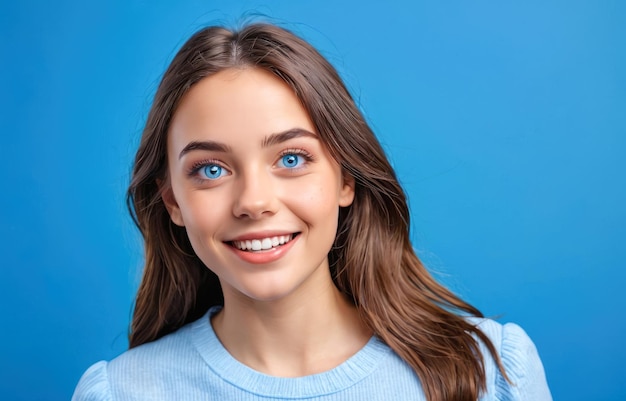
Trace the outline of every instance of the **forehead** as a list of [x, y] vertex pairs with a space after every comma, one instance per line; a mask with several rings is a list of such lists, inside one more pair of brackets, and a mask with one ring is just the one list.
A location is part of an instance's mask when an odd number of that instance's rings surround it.
[[199, 140], [206, 136], [229, 137], [240, 135], [266, 135], [298, 127], [315, 132], [309, 116], [291, 87], [274, 75], [264, 70], [256, 68], [244, 68], [242, 69], [227, 69], [203, 79], [193, 86], [183, 98], [174, 114], [170, 128], [170, 137], [176, 142], [177, 137], [184, 140]]

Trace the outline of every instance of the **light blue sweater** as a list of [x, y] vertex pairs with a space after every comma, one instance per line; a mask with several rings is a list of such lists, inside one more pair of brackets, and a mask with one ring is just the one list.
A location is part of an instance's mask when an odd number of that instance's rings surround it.
[[[277, 378], [257, 372], [235, 360], [221, 344], [211, 326], [209, 316], [219, 309], [213, 308], [200, 319], [159, 340], [131, 349], [110, 362], [101, 361], [90, 367], [83, 375], [74, 393], [72, 401], [111, 400], [238, 400], [313, 400], [372, 401], [376, 400], [415, 401], [426, 400], [419, 381], [412, 369], [375, 336], [357, 353], [339, 366], [327, 372], [298, 378]], [[515, 324], [502, 325], [491, 320], [479, 320], [479, 326], [497, 348], [507, 373], [515, 385], [511, 386], [501, 375], [494, 362], [484, 348], [487, 380], [487, 393], [479, 400], [515, 400], [550, 401], [551, 397], [542, 365], [534, 345], [524, 331]]]

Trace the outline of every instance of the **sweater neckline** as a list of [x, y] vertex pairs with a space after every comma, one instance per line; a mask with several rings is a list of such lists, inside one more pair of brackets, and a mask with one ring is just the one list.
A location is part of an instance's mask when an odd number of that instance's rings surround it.
[[295, 378], [287, 378], [271, 376], [257, 371], [236, 360], [224, 347], [216, 335], [210, 322], [210, 317], [222, 308], [218, 306], [212, 308], [201, 318], [192, 324], [192, 340], [197, 350], [212, 371], [228, 383], [252, 394], [268, 397], [278, 397], [299, 398], [326, 395], [340, 391], [353, 385], [369, 376], [384, 359], [393, 353], [391, 349], [375, 336], [371, 337], [364, 347], [355, 354], [333, 369], [321, 373]]

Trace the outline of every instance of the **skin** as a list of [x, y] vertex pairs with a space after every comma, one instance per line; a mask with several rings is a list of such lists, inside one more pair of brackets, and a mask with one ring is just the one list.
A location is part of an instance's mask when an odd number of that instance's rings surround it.
[[[224, 308], [211, 320], [215, 331], [226, 348], [236, 359], [258, 371], [276, 376], [291, 377], [318, 373], [335, 367], [359, 350], [372, 335], [361, 323], [354, 308], [335, 287], [330, 276], [327, 256], [336, 234], [339, 208], [350, 206], [354, 197], [354, 181], [343, 174], [338, 163], [331, 158], [320, 140], [308, 115], [290, 87], [273, 75], [259, 68], [226, 69], [197, 83], [183, 98], [173, 117], [168, 138], [169, 177], [163, 188], [163, 199], [174, 223], [185, 227], [196, 254], [219, 277], [224, 294]], [[241, 250], [247, 240], [257, 248], [279, 239], [289, 241], [282, 245], [263, 250]]]

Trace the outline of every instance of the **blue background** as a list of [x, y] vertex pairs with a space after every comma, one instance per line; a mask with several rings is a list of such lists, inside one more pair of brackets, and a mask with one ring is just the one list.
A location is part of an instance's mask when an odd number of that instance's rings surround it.
[[626, 400], [625, 348], [626, 172], [626, 3], [621, 1], [398, 1], [383, 5], [359, 1], [177, 1], [39, 1], [3, 2], [0, 8], [0, 218], [3, 238], [0, 242], [0, 397], [4, 400], [68, 400], [82, 372], [94, 361], [112, 358], [127, 347], [126, 334], [141, 265], [141, 242], [125, 211], [124, 198], [132, 158], [158, 80], [177, 49], [192, 32], [209, 23], [236, 24], [249, 9], [268, 15], [304, 36], [322, 51], [340, 71], [388, 153], [410, 198], [414, 244], [427, 264], [450, 287], [489, 315], [520, 323], [537, 343], [555, 400]]

